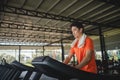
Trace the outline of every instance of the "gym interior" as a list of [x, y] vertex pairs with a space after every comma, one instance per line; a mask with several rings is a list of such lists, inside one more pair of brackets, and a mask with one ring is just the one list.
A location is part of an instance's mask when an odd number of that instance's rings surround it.
[[[110, 78], [110, 80], [120, 80], [120, 0], [0, 0], [0, 80], [83, 80], [81, 79], [88, 80], [105, 80]], [[70, 46], [74, 38], [72, 34], [71, 30], [69, 26], [73, 21], [77, 21], [82, 23], [84, 27], [85, 34], [86, 34], [92, 39], [94, 43], [96, 62], [98, 71], [97, 75], [81, 72], [79, 72], [66, 65], [62, 64], [62, 61], [65, 59], [69, 52]], [[76, 56], [74, 56], [69, 64], [77, 64]], [[66, 71], [67, 67], [71, 71]], [[77, 73], [73, 74], [72, 71]], [[87, 79], [86, 76], [90, 76]]]

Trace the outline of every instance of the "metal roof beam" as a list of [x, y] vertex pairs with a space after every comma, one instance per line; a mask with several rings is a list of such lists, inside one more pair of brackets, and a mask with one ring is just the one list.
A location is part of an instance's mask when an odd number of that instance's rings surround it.
[[35, 10], [39, 9], [39, 8], [43, 2], [45, 0], [39, 0], [39, 3], [35, 9]]
[[4, 6], [4, 9], [1, 11], [3, 12], [16, 14], [30, 16], [44, 18], [57, 20], [66, 21], [70, 22], [77, 21], [84, 23], [84, 24], [97, 25], [97, 26], [102, 25], [104, 27], [114, 27], [108, 24], [104, 24], [93, 22], [82, 20], [69, 17], [62, 16], [58, 15], [51, 14], [43, 12], [39, 12], [31, 10], [22, 9], [8, 6]]
[[47, 11], [48, 12], [54, 8], [61, 0], [57, 0]]
[[21, 8], [23, 8], [27, 1], [28, 0], [24, 0], [23, 4], [22, 4]]
[[[24, 15], [28, 16], [37, 17], [51, 19], [65, 21], [71, 22], [76, 21], [82, 22], [84, 24], [97, 25], [97, 26], [102, 25], [104, 24], [93, 22], [82, 20], [77, 19], [63, 16], [51, 14], [43, 12], [41, 12], [30, 10], [18, 8], [8, 6], [4, 6], [4, 9], [0, 11], [2, 11], [3, 12], [15, 14]], [[106, 24], [103, 25], [107, 27], [109, 26], [110, 28], [110, 25]]]
[[[1, 23], [0, 21], [0, 26], [4, 28], [4, 26], [1, 25], [9, 25], [5, 27], [9, 28], [10, 28], [10, 25], [15, 26], [17, 26], [17, 28], [12, 28], [15, 29], [19, 29], [18, 27], [19, 25], [20, 29], [27, 30], [36, 31], [42, 31], [42, 32], [46, 31], [46, 33], [49, 32], [47, 33], [51, 32], [55, 32], [57, 34], [62, 34], [60, 33], [69, 34], [71, 32], [66, 30], [61, 29], [63, 30], [57, 29], [52, 28], [54, 29], [50, 28], [48, 28], [40, 26], [39, 27], [37, 26], [33, 26], [35, 25], [31, 26], [22, 24], [17, 24], [13, 22], [6, 22], [2, 21]], [[30, 27], [30, 29], [26, 29], [29, 27]], [[20, 26], [21, 26], [21, 27], [20, 28]]]
[[120, 7], [120, 0], [97, 0], [103, 2], [104, 2], [108, 4], [112, 4], [112, 5]]
[[51, 14], [43, 12], [41, 12], [30, 10], [18, 8], [13, 7], [9, 6], [4, 6], [4, 10], [0, 10], [3, 12], [15, 14], [23, 15], [37, 17], [44, 18], [58, 20], [71, 22], [76, 21], [82, 22], [87, 24], [98, 25], [98, 23], [94, 22], [86, 21], [72, 18], [58, 15]]

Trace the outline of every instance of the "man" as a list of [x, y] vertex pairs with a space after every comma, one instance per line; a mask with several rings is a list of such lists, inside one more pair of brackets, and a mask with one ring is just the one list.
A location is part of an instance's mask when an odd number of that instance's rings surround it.
[[93, 42], [88, 36], [84, 34], [84, 30], [83, 25], [79, 22], [73, 22], [70, 26], [72, 33], [75, 38], [76, 39], [72, 42], [70, 51], [68, 55], [64, 61], [65, 64], [68, 64], [70, 61], [73, 55], [76, 55], [78, 61], [78, 65], [75, 66], [75, 68], [85, 71], [93, 73], [97, 73], [97, 69], [95, 60], [95, 56]]

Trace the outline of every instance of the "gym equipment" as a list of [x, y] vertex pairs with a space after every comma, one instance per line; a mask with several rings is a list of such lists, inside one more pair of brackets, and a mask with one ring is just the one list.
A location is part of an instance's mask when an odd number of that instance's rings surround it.
[[19, 69], [20, 73], [18, 73], [16, 77], [15, 75], [13, 80], [21, 79], [24, 80], [39, 80], [39, 79], [42, 74], [39, 70], [39, 72], [36, 71], [38, 70], [32, 67], [28, 66], [27, 66], [17, 61], [14, 61], [10, 64], [16, 67], [18, 71]]
[[56, 78], [60, 80], [120, 80], [120, 75], [114, 75], [100, 74], [96, 74], [83, 71], [72, 67], [68, 65], [64, 64], [63, 63], [56, 60], [48, 56], [43, 56], [39, 57], [35, 57], [37, 58], [33, 59], [32, 64], [33, 65], [41, 72], [48, 76]]
[[32, 63], [38, 70], [39, 68], [39, 71], [43, 72], [45, 75], [60, 79], [61, 80], [68, 80], [70, 79], [81, 80], [79, 79], [84, 80], [100, 80], [100, 78], [101, 76], [97, 74], [87, 72], [79, 70], [69, 66], [69, 65], [64, 64], [56, 60], [51, 58], [52, 57], [46, 56], [41, 56], [43, 57], [38, 57], [33, 60]]

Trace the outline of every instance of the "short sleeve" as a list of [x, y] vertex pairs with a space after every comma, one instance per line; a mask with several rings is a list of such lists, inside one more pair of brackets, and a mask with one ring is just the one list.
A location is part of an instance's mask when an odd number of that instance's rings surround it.
[[92, 39], [88, 38], [87, 38], [86, 42], [85, 45], [86, 43], [85, 48], [88, 49], [93, 50], [94, 48]]

